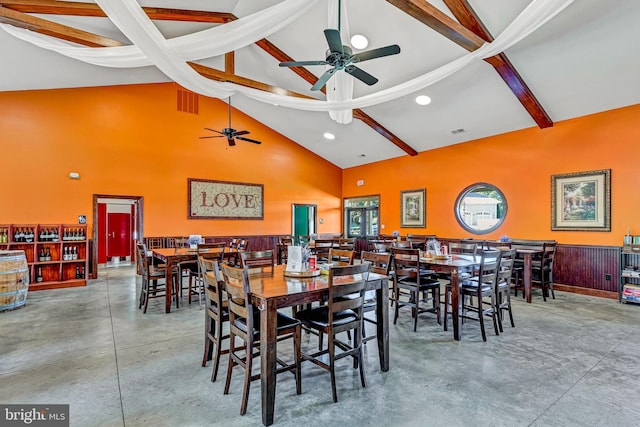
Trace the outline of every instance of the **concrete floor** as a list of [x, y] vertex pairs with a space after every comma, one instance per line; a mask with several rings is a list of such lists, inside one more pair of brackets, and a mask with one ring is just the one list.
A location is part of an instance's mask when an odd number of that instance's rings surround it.
[[[409, 311], [402, 311], [397, 325], [390, 325], [391, 369], [386, 374], [379, 371], [375, 340], [366, 345], [367, 388], [360, 387], [358, 374], [346, 359], [338, 364], [338, 403], [332, 403], [329, 374], [311, 364], [303, 363], [303, 394], [296, 396], [293, 375], [278, 376], [275, 425], [282, 426], [563, 426], [640, 426], [640, 333], [640, 307], [592, 297], [556, 292], [557, 299], [544, 303], [537, 292], [531, 305], [514, 299], [516, 328], [506, 327], [503, 335], [495, 336], [490, 328], [487, 343], [482, 342], [477, 322], [465, 323], [462, 342], [453, 341], [451, 332], [443, 332], [428, 315], [419, 320], [418, 333], [412, 332]], [[217, 383], [210, 383], [211, 367], [201, 368], [204, 312], [194, 303], [164, 315], [162, 300], [152, 300], [146, 316], [136, 306], [140, 283], [131, 267], [100, 269], [99, 279], [84, 287], [30, 293], [25, 308], [0, 314], [0, 403], [70, 403], [71, 426], [260, 426], [261, 422], [259, 381], [253, 383], [247, 415], [239, 416], [241, 369], [236, 367], [230, 395], [223, 395], [226, 361], [224, 356]], [[305, 334], [306, 345], [313, 345], [316, 339]], [[290, 350], [289, 342], [281, 344], [285, 352]]]

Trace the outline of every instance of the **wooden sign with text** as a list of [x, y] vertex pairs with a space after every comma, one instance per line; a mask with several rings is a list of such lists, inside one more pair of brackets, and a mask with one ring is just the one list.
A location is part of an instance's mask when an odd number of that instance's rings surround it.
[[188, 178], [188, 219], [263, 219], [264, 212], [263, 205], [264, 186], [260, 184], [253, 184], [221, 181], [207, 180]]

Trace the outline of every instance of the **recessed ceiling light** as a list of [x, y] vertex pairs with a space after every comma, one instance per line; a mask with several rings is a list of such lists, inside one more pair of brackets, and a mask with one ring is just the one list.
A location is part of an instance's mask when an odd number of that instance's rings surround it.
[[428, 96], [424, 95], [420, 95], [415, 98], [415, 102], [420, 105], [427, 105], [431, 103], [431, 98]]
[[325, 139], [332, 140], [334, 140], [335, 139], [335, 135], [331, 133], [327, 132], [326, 131], [323, 135]]
[[366, 157], [366, 154], [361, 154], [358, 156], [362, 158]]
[[368, 39], [363, 35], [357, 34], [351, 37], [351, 44], [354, 48], [359, 49], [363, 49], [367, 47], [368, 45]]

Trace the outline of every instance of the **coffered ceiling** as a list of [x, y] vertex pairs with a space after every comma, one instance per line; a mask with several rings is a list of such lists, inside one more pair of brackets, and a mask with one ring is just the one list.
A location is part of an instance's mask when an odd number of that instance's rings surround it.
[[[260, 102], [241, 95], [233, 96], [233, 106], [342, 168], [403, 156], [410, 156], [427, 150], [529, 127], [545, 129], [563, 120], [638, 103], [640, 99], [640, 25], [640, 2], [636, 0], [576, 0], [556, 17], [499, 56], [476, 61], [443, 80], [407, 96], [354, 111], [354, 122], [345, 125], [334, 122], [326, 112], [301, 111]], [[364, 62], [358, 66], [380, 80], [372, 87], [355, 80], [353, 96], [358, 97], [405, 82], [462, 56], [500, 34], [528, 4], [529, 0], [345, 0], [351, 34], [364, 34], [369, 40], [369, 49], [395, 44], [401, 46], [400, 54]], [[326, 69], [322, 66], [310, 66], [303, 70], [278, 67], [279, 61], [323, 59], [328, 45], [322, 32], [327, 27], [327, 0], [322, 0], [297, 20], [258, 43], [238, 50], [233, 54], [196, 61], [196, 70], [211, 79], [232, 81], [266, 90], [275, 87], [322, 99], [324, 94], [310, 91], [311, 85]], [[0, 50], [3, 60], [0, 69], [0, 91], [97, 86], [170, 81], [155, 67], [115, 69], [90, 65], [35, 46], [0, 30]], [[131, 43], [93, 3], [40, 0], [0, 1], [0, 21], [90, 46]], [[280, 2], [276, 0], [139, 0], [166, 39], [186, 34], [257, 12]], [[429, 105], [419, 106], [414, 99], [423, 94], [433, 99]], [[322, 136], [327, 131], [337, 136], [331, 142]]]

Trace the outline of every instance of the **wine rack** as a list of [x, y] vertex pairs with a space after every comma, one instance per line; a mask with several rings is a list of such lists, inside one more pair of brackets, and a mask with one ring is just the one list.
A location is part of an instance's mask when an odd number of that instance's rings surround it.
[[0, 225], [0, 249], [13, 250], [24, 250], [29, 268], [29, 290], [34, 290], [81, 286], [85, 286], [88, 272], [88, 253], [87, 226], [75, 224], [11, 224], [7, 225]]

